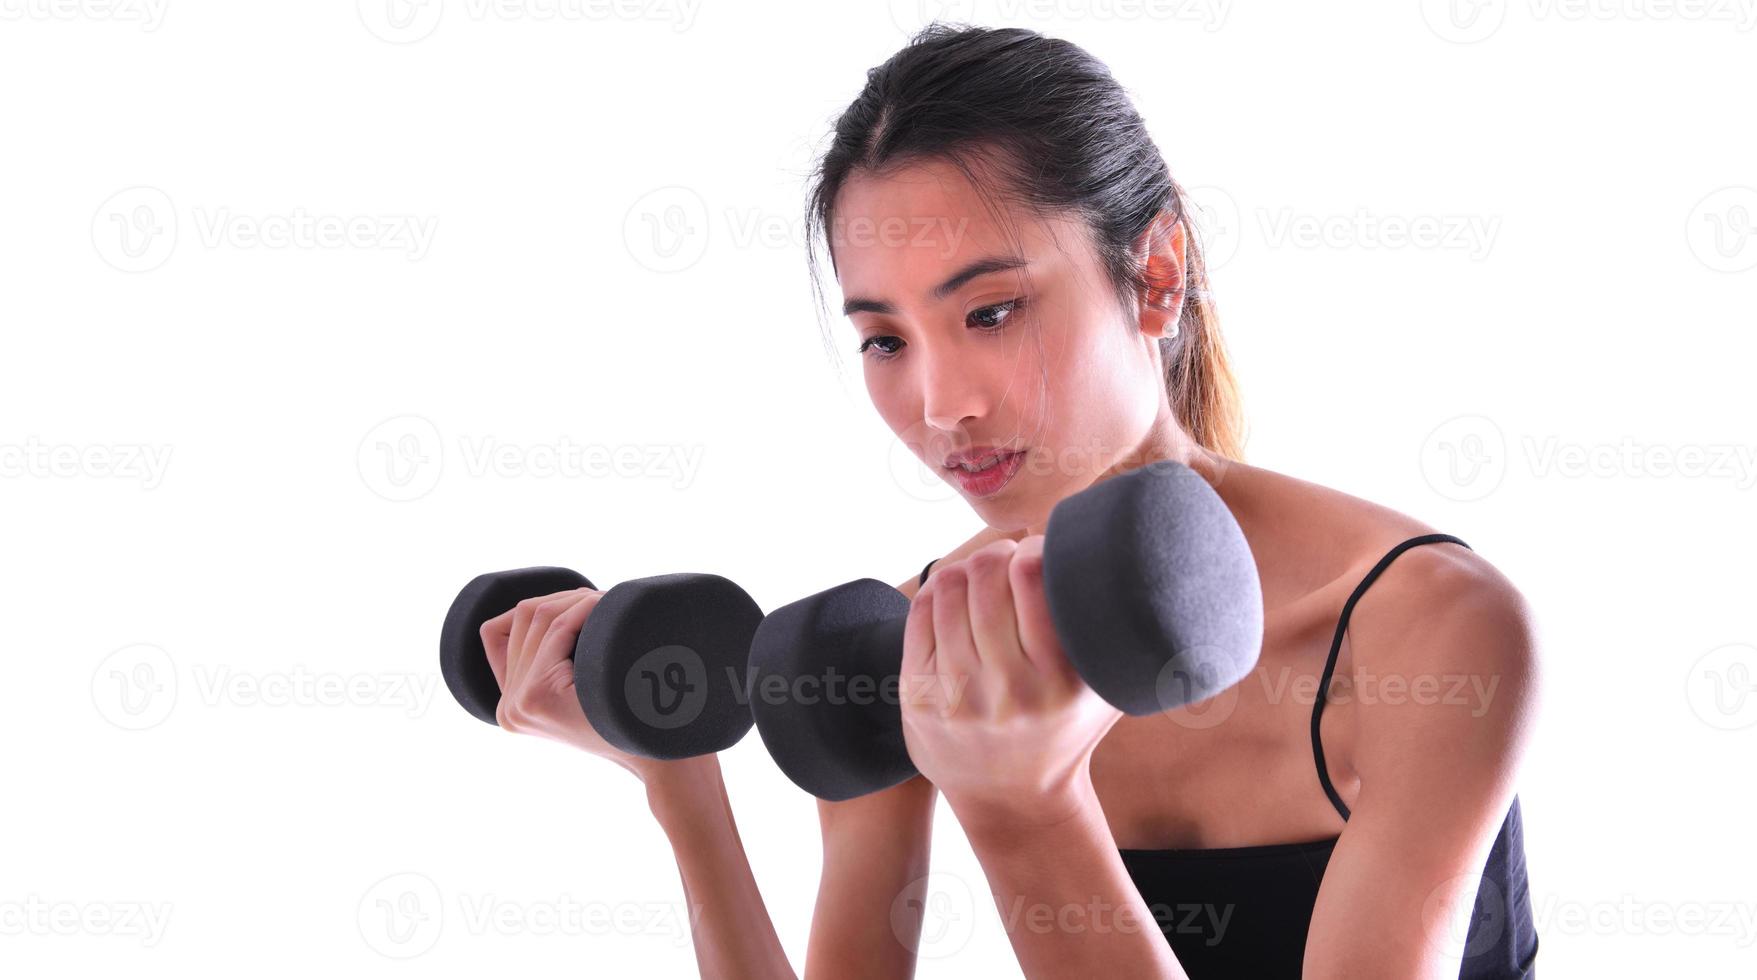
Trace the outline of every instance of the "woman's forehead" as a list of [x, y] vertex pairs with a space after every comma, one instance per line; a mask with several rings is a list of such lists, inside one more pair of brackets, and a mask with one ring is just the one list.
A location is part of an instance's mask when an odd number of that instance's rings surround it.
[[944, 277], [978, 260], [999, 257], [1020, 258], [1035, 266], [1065, 245], [1070, 222], [1054, 217], [1046, 219], [1009, 204], [1003, 196], [983, 193], [952, 163], [937, 161], [901, 167], [881, 174], [862, 172], [850, 176], [838, 195], [829, 233], [839, 279], [846, 294], [864, 296], [900, 282], [939, 283]]

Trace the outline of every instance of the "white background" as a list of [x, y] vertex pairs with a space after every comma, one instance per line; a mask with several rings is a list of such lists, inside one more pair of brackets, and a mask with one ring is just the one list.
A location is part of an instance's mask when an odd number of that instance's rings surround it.
[[[600, 583], [685, 569], [731, 575], [767, 609], [853, 577], [901, 581], [975, 531], [976, 519], [946, 488], [921, 484], [866, 399], [846, 322], [832, 319], [837, 363], [824, 354], [807, 286], [800, 219], [805, 174], [834, 117], [932, 5], [480, 3], [384, 4], [0, 0], [0, 636], [0, 735], [8, 780], [0, 822], [0, 968], [11, 975], [266, 976], [694, 975], [675, 867], [636, 782], [610, 764], [470, 719], [438, 684], [435, 634], [454, 591], [480, 570], [570, 564]], [[1753, 0], [1696, 6], [1645, 0], [1385, 4], [984, 2], [945, 8], [949, 18], [1030, 27], [1086, 45], [1129, 87], [1178, 179], [1198, 191], [1225, 333], [1244, 385], [1249, 461], [1383, 503], [1463, 538], [1517, 583], [1540, 615], [1550, 695], [1521, 789], [1545, 976], [1750, 976], [1757, 963], [1757, 863], [1748, 838], [1757, 734], [1756, 509], [1757, 130], [1748, 107], [1757, 55]], [[787, 949], [801, 966], [820, 859], [813, 805], [772, 767], [754, 734], [724, 757], [742, 835]], [[966, 842], [942, 805], [924, 978], [1018, 972]], [[622, 475], [543, 468], [565, 446], [640, 453]], [[300, 217], [354, 223], [354, 241], [261, 241]], [[1446, 231], [1440, 241], [1393, 241], [1402, 227]], [[482, 469], [482, 446], [504, 447], [510, 466]]]

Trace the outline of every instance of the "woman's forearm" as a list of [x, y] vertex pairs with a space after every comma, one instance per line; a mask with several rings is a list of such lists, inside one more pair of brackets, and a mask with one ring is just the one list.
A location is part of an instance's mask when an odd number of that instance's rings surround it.
[[1187, 978], [1125, 868], [1088, 777], [1083, 772], [1071, 784], [1025, 807], [1012, 800], [1002, 807], [948, 799], [981, 862], [1022, 971], [1028, 978], [1069, 976]]
[[918, 776], [898, 786], [852, 801], [818, 804], [824, 842], [823, 866], [804, 970], [805, 980], [906, 980], [914, 975], [924, 912], [924, 888], [929, 869], [935, 789]]
[[647, 794], [652, 811], [669, 837], [682, 880], [698, 964], [704, 980], [774, 980], [796, 976], [783, 950], [757, 886], [735, 825], [717, 758], [708, 756], [665, 765], [663, 772], [647, 778]]

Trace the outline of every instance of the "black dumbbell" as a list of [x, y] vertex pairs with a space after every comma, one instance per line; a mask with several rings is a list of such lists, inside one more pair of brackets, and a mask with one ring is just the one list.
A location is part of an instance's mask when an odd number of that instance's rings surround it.
[[[1057, 637], [1082, 678], [1101, 698], [1130, 715], [1154, 714], [1206, 699], [1237, 683], [1256, 665], [1264, 629], [1261, 590], [1253, 554], [1231, 513], [1206, 481], [1181, 464], [1161, 460], [1110, 478], [1057, 502], [1045, 531], [1043, 585]], [[780, 768], [800, 787], [824, 800], [844, 800], [899, 784], [917, 773], [905, 749], [897, 689], [909, 599], [885, 582], [862, 578], [781, 607], [761, 621], [750, 650], [752, 709], [761, 738]]]
[[[753, 724], [743, 684], [749, 645], [763, 614], [756, 602], [739, 586], [716, 574], [678, 573], [635, 579], [615, 585], [601, 597], [580, 631], [573, 654], [574, 679], [581, 708], [597, 732], [616, 748], [648, 759], [679, 759], [721, 751], [737, 743]], [[594, 585], [582, 575], [561, 567], [535, 567], [480, 575], [462, 589], [446, 613], [440, 643], [441, 672], [449, 689], [466, 711], [493, 725], [501, 693], [479, 637], [482, 624], [527, 599]]]

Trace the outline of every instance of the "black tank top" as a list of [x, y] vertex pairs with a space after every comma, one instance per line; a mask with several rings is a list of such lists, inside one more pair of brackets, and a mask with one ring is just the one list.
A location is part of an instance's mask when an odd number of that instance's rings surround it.
[[[1217, 849], [1163, 850], [1120, 849], [1124, 865], [1191, 980], [1298, 978], [1319, 886], [1339, 836], [1314, 841]], [[1530, 903], [1519, 801], [1515, 796], [1489, 854], [1464, 943], [1460, 980], [1534, 980], [1538, 943]], [[1466, 543], [1448, 534], [1429, 534], [1408, 539], [1389, 551], [1365, 577], [1344, 605], [1318, 689], [1310, 730], [1318, 782], [1345, 822], [1350, 813], [1330, 781], [1319, 736], [1321, 715], [1351, 611], [1367, 588], [1396, 557], [1409, 548], [1435, 542]], [[923, 585], [934, 561], [920, 573]]]

